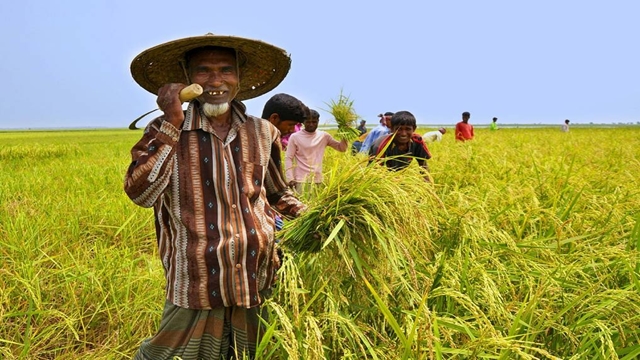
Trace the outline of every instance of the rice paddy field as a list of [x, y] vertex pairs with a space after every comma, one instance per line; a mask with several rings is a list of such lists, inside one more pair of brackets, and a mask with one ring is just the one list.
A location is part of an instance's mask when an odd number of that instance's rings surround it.
[[[374, 163], [369, 167], [365, 158], [328, 149], [324, 158], [325, 186], [302, 196], [310, 208], [301, 218], [287, 221], [280, 236], [285, 258], [273, 296], [264, 304], [270, 314], [258, 351], [261, 359], [640, 359], [640, 127], [574, 127], [566, 134], [555, 128], [476, 130], [476, 140], [457, 144], [450, 128], [442, 142], [430, 145], [432, 183], [425, 183], [416, 165], [402, 172], [389, 172]], [[135, 207], [122, 190], [122, 179], [130, 160], [129, 151], [142, 131], [116, 130], [0, 133], [0, 359], [129, 359], [143, 339], [155, 333], [165, 298], [163, 272], [155, 244], [152, 210]]]

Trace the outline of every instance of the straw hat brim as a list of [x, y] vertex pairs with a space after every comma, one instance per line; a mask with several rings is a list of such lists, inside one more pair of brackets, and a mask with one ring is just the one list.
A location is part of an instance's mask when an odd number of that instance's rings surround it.
[[192, 49], [208, 46], [218, 46], [236, 49], [240, 66], [240, 90], [236, 97], [237, 100], [246, 100], [265, 94], [277, 86], [286, 76], [290, 68], [291, 60], [285, 50], [261, 41], [238, 37], [208, 34], [203, 36], [190, 37], [172, 41], [158, 45], [144, 51], [134, 58], [131, 64], [131, 72], [134, 79], [141, 87], [154, 94], [164, 85], [170, 83], [186, 83], [187, 79], [181, 63], [185, 61], [185, 54]]

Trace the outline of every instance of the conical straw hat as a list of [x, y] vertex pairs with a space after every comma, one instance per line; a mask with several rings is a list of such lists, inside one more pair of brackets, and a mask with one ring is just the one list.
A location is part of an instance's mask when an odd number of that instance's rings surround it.
[[167, 42], [148, 49], [136, 56], [131, 64], [131, 72], [134, 79], [140, 86], [153, 94], [157, 94], [159, 88], [168, 83], [187, 83], [186, 73], [181, 65], [185, 60], [185, 54], [192, 49], [208, 46], [217, 46], [235, 49], [240, 67], [240, 90], [235, 99], [244, 100], [253, 98], [268, 92], [277, 86], [286, 76], [290, 68], [291, 60], [285, 50], [264, 42], [240, 37], [216, 35], [210, 33], [203, 36], [190, 37]]

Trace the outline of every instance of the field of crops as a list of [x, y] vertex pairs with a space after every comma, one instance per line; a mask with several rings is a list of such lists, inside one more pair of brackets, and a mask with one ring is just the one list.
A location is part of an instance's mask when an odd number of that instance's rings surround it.
[[[640, 355], [640, 127], [614, 128], [572, 128], [569, 134], [553, 128], [478, 130], [474, 142], [455, 143], [450, 132], [430, 148], [434, 158], [429, 162], [434, 184], [424, 183], [415, 165], [400, 173], [389, 172], [359, 157], [327, 150], [324, 167], [326, 186], [305, 199], [311, 207], [304, 217], [287, 223], [281, 237], [286, 256], [274, 294], [265, 305], [271, 314], [260, 348], [260, 359], [634, 359]], [[152, 210], [135, 207], [122, 190], [122, 178], [130, 160], [129, 151], [140, 135], [141, 131], [99, 130], [93, 131], [27, 132], [0, 132], [0, 359], [129, 359], [144, 338], [156, 331], [164, 300], [164, 278], [155, 243]], [[325, 247], [319, 252], [292, 251], [291, 244], [300, 243], [311, 231], [325, 235]]]

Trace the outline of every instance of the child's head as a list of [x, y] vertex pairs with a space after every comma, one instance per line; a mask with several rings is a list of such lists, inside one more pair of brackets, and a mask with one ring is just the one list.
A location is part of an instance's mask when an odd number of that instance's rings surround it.
[[320, 115], [316, 110], [312, 109], [310, 109], [310, 116], [304, 121], [304, 125], [305, 131], [310, 132], [315, 132], [317, 129], [319, 123], [319, 119]]
[[399, 111], [394, 114], [391, 118], [391, 130], [395, 133], [394, 142], [399, 145], [403, 145], [409, 143], [417, 126], [416, 124], [416, 120], [413, 114], [407, 111]]
[[381, 124], [389, 128], [391, 128], [391, 119], [394, 114], [393, 112], [386, 112], [383, 114], [382, 114], [377, 115], [381, 118], [380, 121]]

